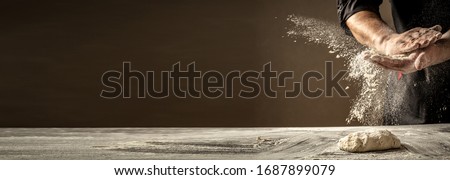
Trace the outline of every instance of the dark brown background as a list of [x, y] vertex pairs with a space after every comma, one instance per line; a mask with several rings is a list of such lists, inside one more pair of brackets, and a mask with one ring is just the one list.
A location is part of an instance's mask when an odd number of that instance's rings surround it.
[[[0, 7], [0, 126], [27, 127], [56, 126], [60, 127], [121, 126], [343, 126], [349, 110], [351, 98], [327, 98], [309, 99], [302, 96], [295, 99], [271, 99], [261, 96], [256, 99], [205, 99], [179, 99], [175, 98], [159, 99], [103, 99], [98, 95], [103, 88], [99, 78], [105, 71], [113, 69], [120, 70], [123, 61], [131, 61], [134, 69], [143, 71], [150, 70], [157, 71], [170, 69], [173, 63], [180, 61], [184, 69], [189, 62], [196, 61], [198, 71], [217, 70], [225, 73], [232, 70], [260, 70], [263, 64], [272, 61], [273, 69], [280, 71], [286, 70], [295, 71], [297, 77], [309, 70], [324, 71], [324, 61], [334, 60], [335, 70], [343, 69], [343, 59], [336, 59], [333, 54], [329, 54], [325, 45], [307, 44], [300, 40], [295, 43], [291, 38], [282, 38], [291, 24], [286, 19], [288, 15], [294, 14], [318, 18], [337, 23], [335, 1], [299, 0], [155, 0], [131, 1], [127, 0], [83, 1], [37, 1], [5, 0]], [[349, 84], [352, 88], [348, 91], [353, 98], [355, 86], [342, 81], [344, 87]]]

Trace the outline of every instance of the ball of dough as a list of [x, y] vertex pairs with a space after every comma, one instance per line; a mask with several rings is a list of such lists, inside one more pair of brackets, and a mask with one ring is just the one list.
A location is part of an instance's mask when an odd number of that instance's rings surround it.
[[401, 143], [399, 139], [393, 134], [387, 130], [368, 130], [370, 131], [356, 132], [352, 133], [343, 138], [339, 139], [338, 145], [340, 150], [351, 152], [362, 152], [375, 151], [392, 149], [401, 147]]

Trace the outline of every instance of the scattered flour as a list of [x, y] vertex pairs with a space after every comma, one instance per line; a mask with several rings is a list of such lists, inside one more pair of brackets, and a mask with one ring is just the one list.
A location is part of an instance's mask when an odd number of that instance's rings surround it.
[[326, 44], [330, 50], [329, 53], [337, 53], [336, 57], [346, 59], [346, 65], [349, 71], [348, 76], [346, 79], [359, 85], [360, 88], [357, 96], [353, 101], [349, 115], [346, 120], [349, 124], [352, 121], [357, 121], [366, 125], [381, 125], [385, 99], [386, 97], [387, 76], [388, 72], [377, 66], [365, 60], [363, 54], [371, 51], [359, 44], [353, 37], [346, 35], [342, 29], [336, 24], [313, 18], [292, 15], [288, 17], [288, 21], [293, 22], [294, 26], [287, 32], [288, 36], [295, 39], [298, 38], [304, 38], [311, 42], [321, 44]]
[[339, 149], [344, 151], [353, 152], [361, 152], [376, 151], [392, 149], [399, 148], [401, 147], [401, 143], [399, 139], [393, 134], [387, 130], [371, 130], [373, 131], [354, 132], [339, 140], [338, 145]]

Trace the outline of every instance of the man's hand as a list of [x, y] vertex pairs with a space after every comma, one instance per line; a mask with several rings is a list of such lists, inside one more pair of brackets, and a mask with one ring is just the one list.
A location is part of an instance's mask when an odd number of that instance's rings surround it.
[[450, 59], [450, 29], [439, 40], [425, 48], [419, 49], [412, 52], [408, 54], [389, 56], [387, 56], [371, 52], [365, 52], [364, 57], [365, 59], [370, 61], [387, 69], [398, 71], [405, 73], [410, 73], [434, 65], [438, 64]]
[[443, 35], [441, 39], [434, 44], [424, 49], [423, 49], [413, 53], [418, 55], [417, 56], [415, 60], [415, 66], [417, 70], [420, 70], [427, 67], [441, 63], [450, 59], [450, 30]]
[[369, 11], [361, 11], [351, 16], [346, 22], [346, 24], [358, 42], [374, 50], [383, 55], [394, 55], [406, 53], [414, 51], [418, 49], [426, 47], [440, 39], [442, 35], [440, 31], [442, 30], [442, 26], [436, 26], [429, 28], [420, 28], [422, 27], [415, 28], [400, 34], [397, 33], [385, 23], [382, 20], [377, 14]]
[[[387, 69], [399, 71], [406, 73], [413, 72], [444, 61], [450, 58], [450, 46], [448, 42], [450, 41], [450, 35], [448, 32], [444, 35], [441, 34], [442, 27], [438, 25], [430, 28], [424, 28], [420, 27], [412, 29], [403, 33], [398, 34], [384, 22], [382, 20], [376, 13], [369, 11], [361, 11], [356, 13], [346, 20], [346, 24], [358, 42], [376, 51], [376, 53], [370, 53], [365, 55], [366, 59]], [[403, 57], [400, 59], [397, 57]]]
[[415, 59], [417, 56], [417, 54], [413, 54], [401, 56], [402, 55], [392, 56], [388, 56], [380, 54], [376, 52], [370, 51], [366, 51], [364, 52], [363, 53], [363, 58], [368, 61], [377, 65], [385, 69], [397, 71], [404, 73], [410, 73], [418, 70], [414, 66]]
[[380, 49], [377, 49], [379, 53], [386, 55], [395, 55], [407, 53], [411, 52], [415, 50], [427, 47], [431, 44], [433, 44], [442, 37], [442, 33], [440, 32], [442, 29], [442, 27], [438, 25], [430, 28], [424, 28], [418, 27], [410, 30], [403, 33], [399, 34], [394, 33], [389, 35], [382, 40], [381, 39]]

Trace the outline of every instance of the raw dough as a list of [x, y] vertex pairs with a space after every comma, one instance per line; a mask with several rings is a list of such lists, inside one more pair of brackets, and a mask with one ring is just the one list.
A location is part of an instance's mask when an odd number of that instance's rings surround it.
[[374, 151], [392, 149], [401, 147], [401, 143], [399, 139], [393, 134], [387, 130], [368, 130], [370, 131], [355, 132], [350, 134], [345, 137], [340, 139], [338, 143], [339, 149], [350, 152], [361, 152]]

